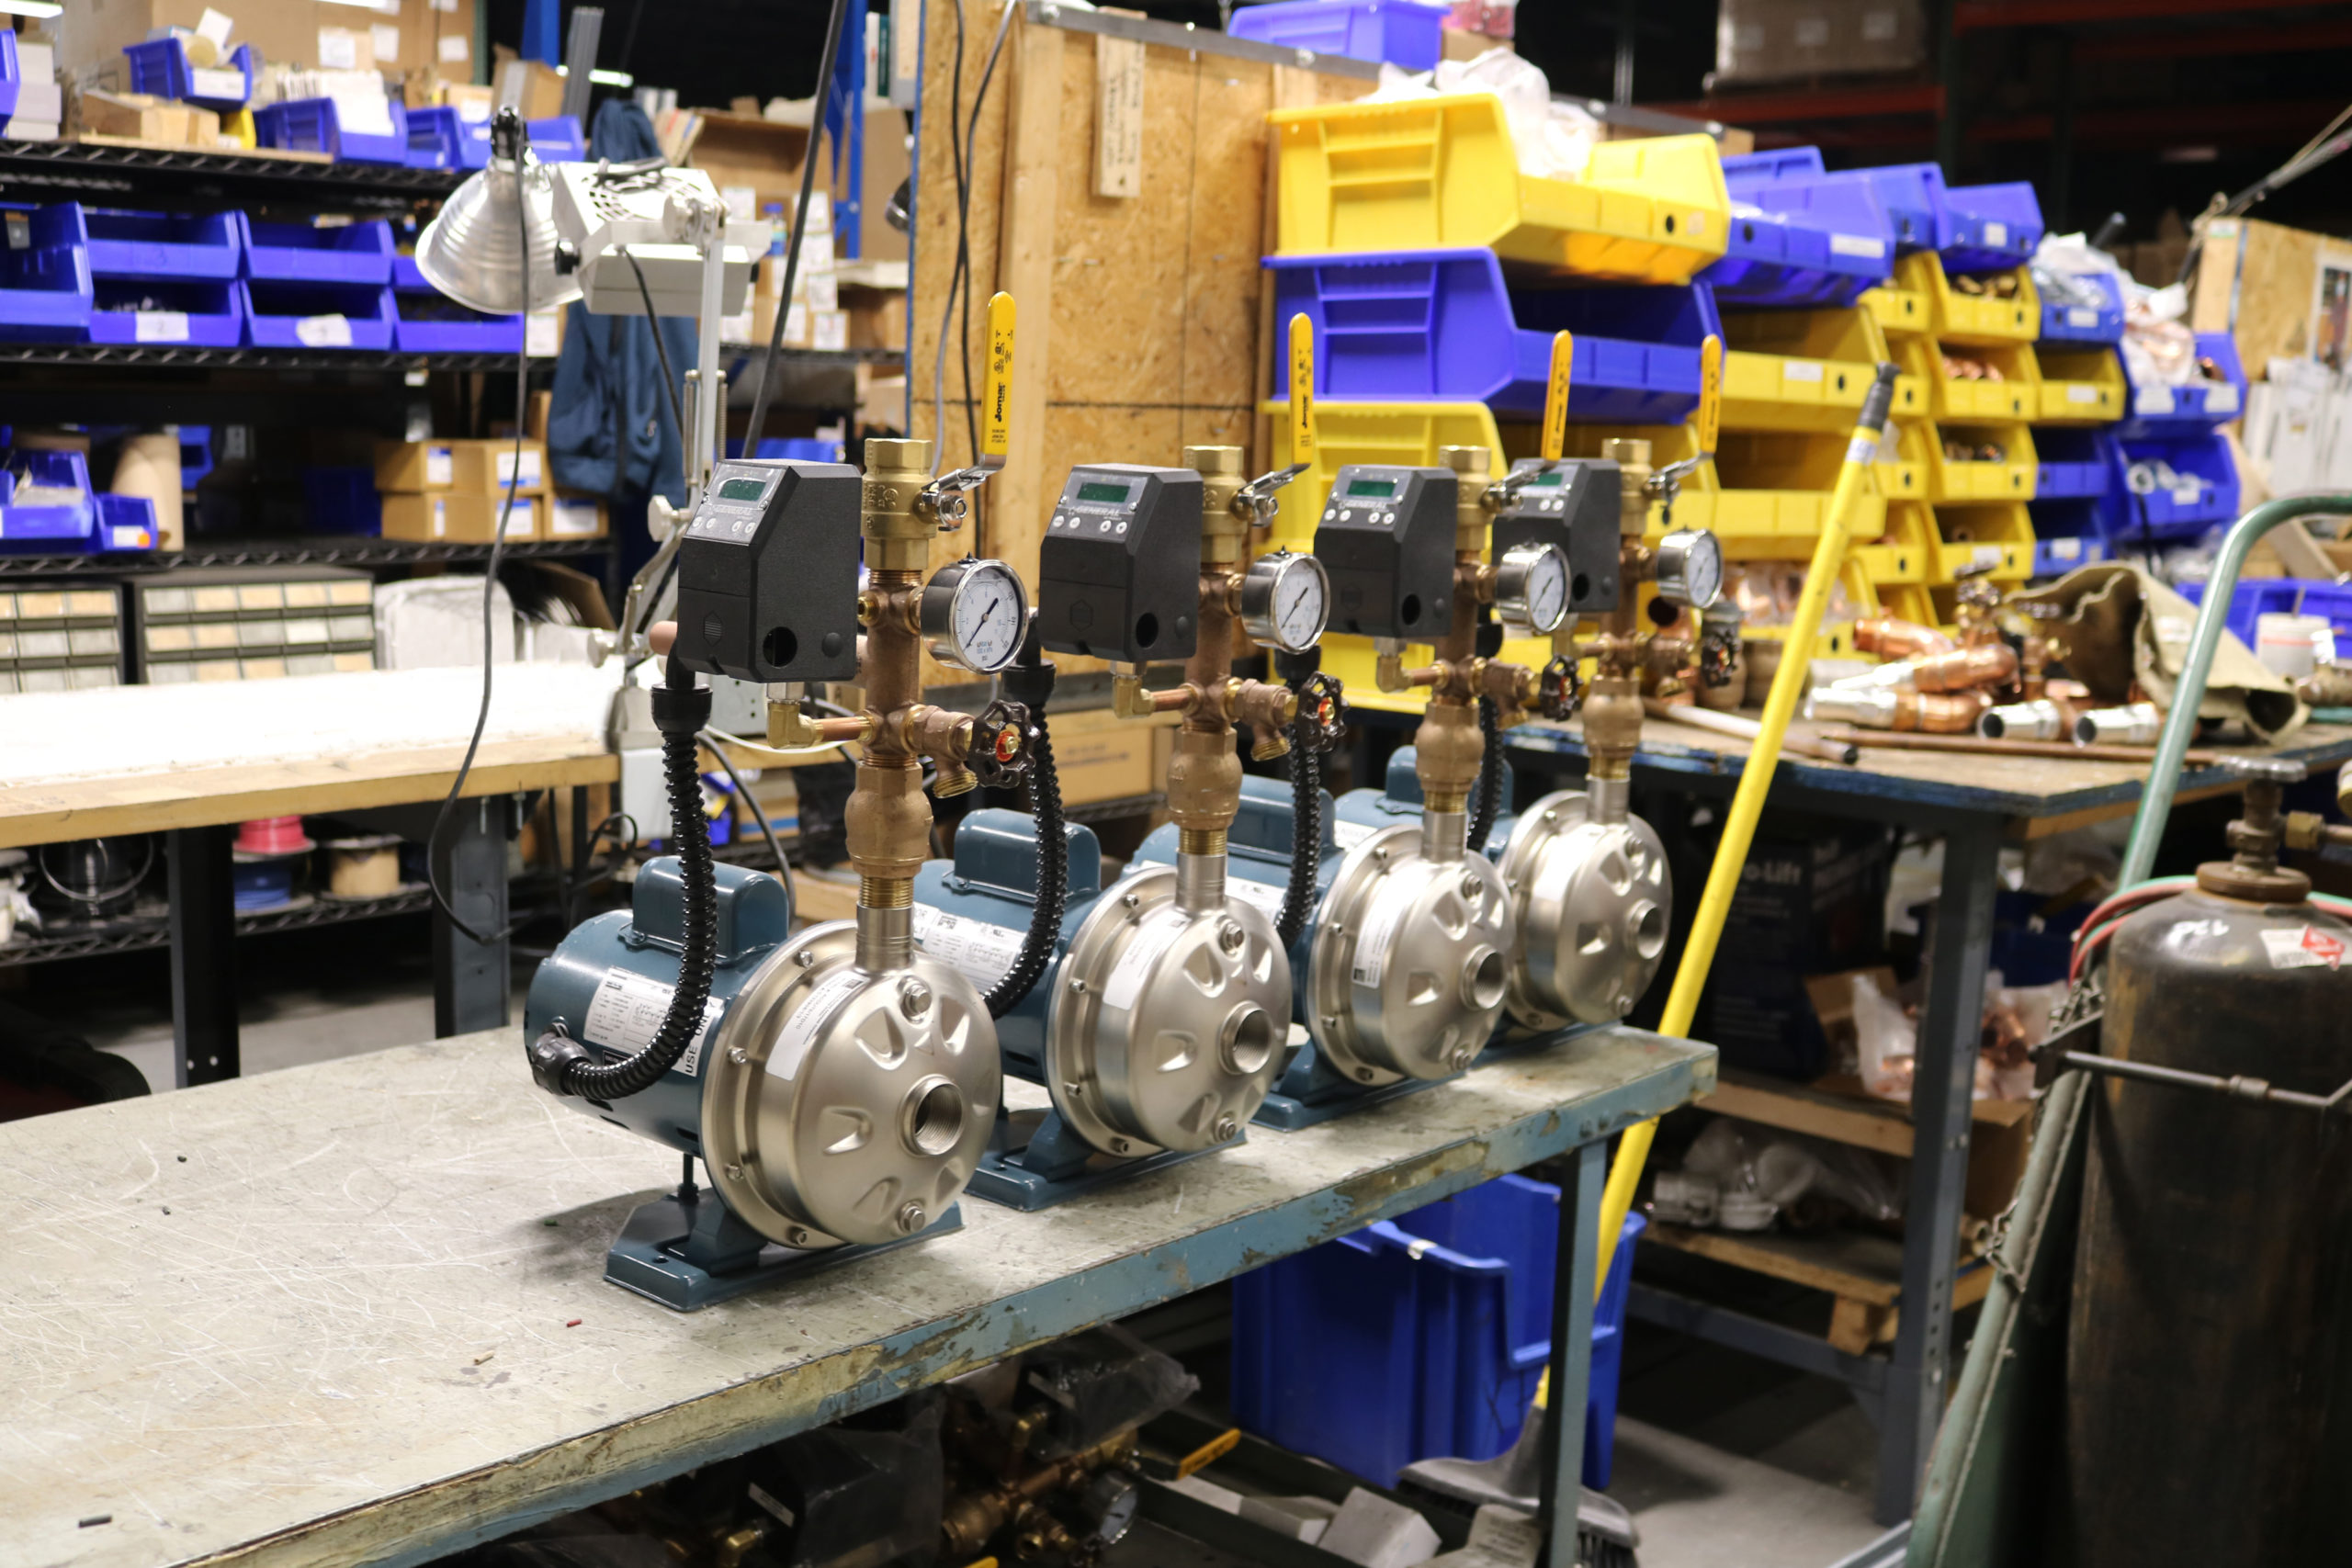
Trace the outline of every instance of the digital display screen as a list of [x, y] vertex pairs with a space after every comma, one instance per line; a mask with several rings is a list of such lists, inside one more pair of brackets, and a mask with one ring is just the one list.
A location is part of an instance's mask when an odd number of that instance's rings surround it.
[[756, 502], [763, 498], [769, 481], [762, 478], [733, 478], [723, 480], [718, 488], [718, 499], [732, 502]]
[[1345, 488], [1345, 495], [1350, 498], [1370, 498], [1393, 499], [1396, 490], [1396, 481], [1389, 479], [1359, 479], [1350, 481]]
[[1541, 475], [1531, 481], [1529, 488], [1539, 489], [1558, 487], [1564, 482], [1565, 475], [1563, 471], [1556, 469]]
[[1129, 499], [1131, 486], [1125, 482], [1088, 481], [1079, 485], [1076, 500], [1086, 502], [1124, 502]]

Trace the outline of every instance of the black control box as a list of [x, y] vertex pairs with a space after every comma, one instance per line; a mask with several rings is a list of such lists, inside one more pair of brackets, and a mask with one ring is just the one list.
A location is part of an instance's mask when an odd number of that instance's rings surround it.
[[857, 673], [857, 603], [862, 476], [852, 465], [822, 462], [729, 460], [719, 465], [679, 545], [676, 655], [697, 671], [759, 682], [855, 680]]
[[1193, 469], [1119, 464], [1074, 467], [1054, 505], [1041, 543], [1036, 625], [1045, 649], [1132, 664], [1185, 660], [1195, 650], [1202, 532], [1203, 480]]
[[1331, 580], [1330, 631], [1430, 643], [1451, 629], [1458, 479], [1452, 468], [1351, 464], [1339, 470], [1317, 524], [1312, 549]]
[[[1570, 571], [1569, 615], [1601, 614], [1616, 609], [1619, 596], [1621, 471], [1617, 462], [1602, 459], [1569, 459], [1527, 483], [1513, 504], [1497, 515], [1492, 526], [1490, 560], [1498, 561], [1510, 549], [1525, 544], [1557, 544], [1566, 555]], [[1540, 459], [1523, 458], [1514, 464], [1513, 473], [1540, 466]]]

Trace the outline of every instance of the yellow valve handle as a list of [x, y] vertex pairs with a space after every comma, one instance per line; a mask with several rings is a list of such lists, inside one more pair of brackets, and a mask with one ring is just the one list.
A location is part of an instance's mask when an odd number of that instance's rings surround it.
[[1015, 305], [1012, 295], [1000, 290], [989, 299], [987, 314], [988, 350], [986, 369], [984, 414], [978, 462], [991, 468], [1001, 466], [1009, 451], [1010, 393], [1014, 345]]
[[[1881, 366], [1881, 382], [1869, 397], [1849, 440], [1797, 605], [1782, 644], [1792, 655], [1782, 660], [1775, 674], [1721, 838], [1657, 1032], [1669, 1036], [1685, 1036], [1691, 1025], [1774, 773], [1783, 738], [1802, 698], [1809, 660], [1798, 654], [1812, 648], [1846, 561], [1853, 508], [1870, 477], [1893, 386], [1894, 367]], [[1608, 1278], [1614, 1250], [1657, 1125], [1653, 1120], [1625, 1131], [1601, 1197], [1595, 1296]], [[1721, 344], [1711, 336], [1702, 355], [1706, 384], [1712, 390], [1719, 381]], [[1719, 398], [1702, 391], [1700, 417], [1706, 417]], [[1713, 431], [1702, 429], [1702, 451]]]
[[1702, 347], [1700, 400], [1692, 417], [1697, 452], [1709, 455], [1716, 450], [1721, 423], [1724, 345], [1719, 335], [1710, 334], [1703, 341]]
[[1237, 1446], [1241, 1437], [1239, 1427], [1229, 1428], [1183, 1457], [1175, 1467], [1178, 1479], [1187, 1478], [1224, 1457]]
[[1293, 315], [1288, 330], [1289, 394], [1291, 447], [1291, 461], [1314, 466], [1317, 457], [1314, 424], [1314, 333], [1311, 321], [1304, 312]]
[[1566, 329], [1554, 334], [1543, 423], [1541, 456], [1546, 463], [1557, 462], [1564, 455], [1565, 433], [1572, 375], [1573, 334]]

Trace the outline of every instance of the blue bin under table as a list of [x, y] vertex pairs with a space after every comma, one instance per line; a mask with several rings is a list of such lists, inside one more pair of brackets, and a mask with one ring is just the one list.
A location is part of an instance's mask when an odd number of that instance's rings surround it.
[[125, 50], [132, 92], [187, 102], [226, 115], [246, 107], [251, 98], [258, 59], [250, 44], [239, 44], [222, 63], [210, 67], [193, 66], [183, 37], [169, 35], [128, 45]]
[[243, 290], [234, 280], [196, 279], [173, 280], [102, 276], [94, 280], [94, 307], [88, 329], [88, 342], [105, 344], [231, 348], [243, 344], [245, 329]]
[[2055, 291], [2045, 284], [2041, 270], [2037, 268], [2035, 281], [2043, 304], [2040, 341], [2081, 344], [2109, 344], [2120, 343], [2125, 326], [2120, 283], [2112, 274], [2072, 275], [2075, 281], [2102, 297], [2098, 304], [2055, 297]]
[[91, 318], [93, 289], [82, 208], [70, 201], [34, 208], [10, 205], [0, 209], [0, 222], [6, 222], [7, 244], [0, 247], [0, 341], [81, 341]]
[[273, 282], [252, 278], [239, 285], [248, 324], [248, 344], [259, 347], [387, 350], [392, 348], [396, 317], [391, 288]]
[[[2224, 625], [2250, 649], [2256, 645], [2257, 617], [2266, 614], [2292, 614], [2323, 616], [2332, 624], [2340, 657], [2352, 646], [2352, 585], [2298, 579], [2241, 579], [2235, 586]], [[2206, 584], [2182, 583], [2177, 590], [2193, 604], [2201, 604]]]
[[1442, 55], [1442, 28], [1452, 7], [1430, 0], [1277, 0], [1273, 3], [1236, 7], [1227, 25], [1230, 36], [1350, 58], [1388, 62], [1412, 72], [1432, 71]]
[[[2127, 502], [2130, 532], [2133, 537], [2176, 540], [2198, 537], [2214, 525], [2230, 523], [2238, 515], [2241, 484], [2226, 438], [2209, 429], [2201, 434], [2178, 437], [2121, 438], [2118, 445], [2118, 482]], [[2159, 481], [2150, 490], [2133, 490], [2132, 471], [2136, 464], [2152, 468], [2160, 462], [2179, 478], [2172, 486]]]
[[1722, 329], [1710, 292], [1704, 286], [1510, 288], [1492, 251], [1467, 249], [1269, 258], [1263, 264], [1275, 272], [1277, 321], [1305, 312], [1315, 328], [1317, 393], [1333, 400], [1483, 401], [1500, 413], [1539, 414], [1544, 408], [1554, 334], [1563, 329], [1574, 333], [1569, 418], [1584, 421], [1679, 424], [1699, 400], [1701, 343]]
[[83, 554], [96, 548], [97, 517], [85, 454], [68, 450], [13, 449], [6, 456], [5, 473], [0, 473], [0, 553]]
[[287, 283], [381, 286], [391, 282], [394, 244], [389, 222], [380, 219], [334, 226], [259, 221], [237, 212], [244, 259], [243, 276], [248, 279]]
[[2045, 229], [2035, 191], [2029, 182], [1944, 187], [1941, 236], [1939, 245], [1946, 273], [1955, 275], [2007, 270], [2030, 261]]
[[2071, 499], [2102, 496], [2121, 484], [2115, 438], [2101, 427], [2050, 426], [2036, 429], [2033, 438], [2038, 465], [2035, 496], [2042, 500]]
[[386, 133], [344, 130], [338, 107], [332, 97], [287, 101], [254, 110], [255, 133], [261, 145], [283, 149], [325, 152], [337, 162], [363, 162], [407, 165], [411, 161], [405, 107], [398, 101], [387, 100], [390, 130]]
[[394, 260], [395, 345], [401, 353], [518, 353], [526, 344], [526, 324], [522, 315], [490, 315], [475, 311], [439, 293], [425, 279], [411, 255], [398, 255]]
[[1894, 230], [1870, 182], [1853, 174], [1828, 175], [1822, 168], [1817, 148], [1789, 149], [1810, 159], [1783, 153], [1736, 156], [1724, 161], [1732, 206], [1725, 257], [1708, 267], [1699, 279], [1713, 288], [1718, 303], [1761, 307], [1843, 306], [1890, 278], [1894, 256]]
[[2115, 429], [2126, 438], [2195, 436], [2209, 434], [2216, 427], [2241, 417], [2247, 383], [2231, 332], [2195, 333], [2197, 355], [2224, 372], [2222, 379], [2201, 379], [2180, 387], [2135, 381], [2130, 354], [2119, 353], [2127, 389], [2125, 416]]
[[[1236, 1420], [1248, 1430], [1385, 1486], [1409, 1463], [1430, 1457], [1488, 1458], [1506, 1450], [1520, 1432], [1548, 1360], [1559, 1191], [1556, 1186], [1513, 1175], [1240, 1276], [1234, 1282], [1232, 1406]], [[1624, 1316], [1634, 1241], [1647, 1222], [1636, 1213], [1626, 1220], [1595, 1315], [1582, 1479], [1595, 1488], [1609, 1484]]]
[[95, 277], [232, 280], [240, 276], [243, 247], [242, 215], [226, 211], [192, 215], [90, 208], [83, 212], [91, 271]]
[[2117, 491], [2096, 497], [2051, 500], [2036, 499], [2029, 507], [2036, 539], [2031, 575], [2037, 578], [2059, 577], [2080, 567], [2109, 559], [2112, 553], [2109, 541], [2128, 530], [2128, 512]]

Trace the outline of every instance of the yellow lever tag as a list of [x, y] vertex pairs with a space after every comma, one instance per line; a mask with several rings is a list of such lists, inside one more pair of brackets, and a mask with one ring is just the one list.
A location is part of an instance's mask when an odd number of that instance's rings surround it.
[[1228, 1429], [1185, 1456], [1177, 1464], [1177, 1477], [1182, 1479], [1191, 1476], [1229, 1453], [1238, 1444], [1241, 1434], [1238, 1427]]
[[1573, 347], [1573, 333], [1564, 329], [1554, 335], [1544, 414], [1541, 457], [1547, 462], [1556, 462], [1564, 455], [1565, 431], [1571, 383]]
[[994, 458], [999, 464], [1008, 455], [1010, 384], [1013, 357], [1015, 303], [1011, 294], [999, 291], [989, 300], [987, 318], [988, 345], [981, 446], [978, 458], [983, 463]]
[[1716, 448], [1722, 413], [1723, 344], [1719, 335], [1709, 334], [1702, 344], [1700, 400], [1691, 420], [1699, 453], [1713, 453]]
[[1294, 315], [1289, 324], [1289, 353], [1290, 457], [1293, 462], [1314, 464], [1317, 458], [1314, 423], [1314, 330], [1309, 319], [1304, 312]]

